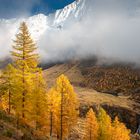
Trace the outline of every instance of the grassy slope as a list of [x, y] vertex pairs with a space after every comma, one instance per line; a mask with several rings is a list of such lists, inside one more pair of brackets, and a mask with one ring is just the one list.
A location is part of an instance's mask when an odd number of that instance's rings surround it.
[[[90, 105], [94, 103], [97, 104], [101, 104], [106, 103], [110, 105], [116, 105], [130, 109], [134, 110], [133, 109], [133, 107], [137, 105], [139, 106], [139, 104], [134, 101], [129, 99], [129, 96], [122, 95], [120, 96], [115, 96], [110, 94], [98, 92], [97, 91], [92, 89], [87, 86], [88, 87], [83, 87], [82, 83], [86, 80], [85, 79], [81, 72], [82, 71], [78, 68], [78, 64], [62, 64], [60, 65], [56, 65], [44, 71], [44, 76], [47, 82], [49, 89], [54, 83], [55, 85], [55, 79], [62, 74], [65, 74], [70, 80], [75, 89], [76, 92], [79, 98], [81, 103], [84, 104], [88, 104]], [[139, 114], [140, 112], [140, 110], [138, 109], [134, 111], [137, 111]]]

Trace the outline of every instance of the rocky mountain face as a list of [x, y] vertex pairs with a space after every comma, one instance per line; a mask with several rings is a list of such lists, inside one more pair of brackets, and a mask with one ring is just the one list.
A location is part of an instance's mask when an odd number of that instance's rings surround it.
[[88, 6], [86, 0], [76, 0], [76, 1], [60, 10], [57, 10], [55, 14], [53, 14], [54, 18], [53, 19], [53, 24], [51, 24], [55, 27], [60, 26], [64, 27], [62, 26], [69, 24], [70, 20], [71, 22], [73, 21], [82, 19], [83, 16], [84, 18], [84, 14], [85, 15], [88, 8]]

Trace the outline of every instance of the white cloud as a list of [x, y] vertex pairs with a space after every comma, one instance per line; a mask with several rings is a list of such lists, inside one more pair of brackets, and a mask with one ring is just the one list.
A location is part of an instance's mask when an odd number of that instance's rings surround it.
[[[140, 63], [140, 54], [139, 56], [140, 48], [140, 4], [138, 0], [129, 1], [121, 0], [93, 0], [91, 6], [92, 4], [92, 10], [89, 10], [89, 13], [79, 22], [75, 22], [67, 28], [59, 31], [55, 30], [47, 30], [40, 38], [38, 42], [39, 50], [42, 57], [45, 61], [60, 61], [71, 58], [84, 57], [91, 55], [97, 55], [97, 56], [110, 58], [112, 60], [117, 59], [115, 60], [120, 60]], [[0, 36], [3, 36], [4, 38], [0, 38], [0, 47], [4, 46], [6, 49], [10, 41], [8, 41], [11, 35], [8, 28], [6, 26], [4, 30], [0, 24]], [[6, 53], [7, 49], [4, 53], [2, 49], [2, 55]]]

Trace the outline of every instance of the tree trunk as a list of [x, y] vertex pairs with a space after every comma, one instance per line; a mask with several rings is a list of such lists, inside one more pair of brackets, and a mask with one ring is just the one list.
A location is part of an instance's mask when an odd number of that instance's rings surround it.
[[52, 110], [50, 113], [50, 140], [52, 140], [52, 136], [53, 128], [53, 117], [52, 119], [53, 115]]
[[11, 91], [10, 93], [11, 84], [10, 79], [11, 75], [9, 71], [8, 76], [9, 76], [8, 81], [9, 81], [8, 84], [9, 88], [8, 86], [8, 92], [9, 98], [8, 96], [9, 100], [9, 104], [8, 102], [9, 105], [8, 114], [12, 113], [11, 112]]
[[8, 93], [9, 91], [9, 106], [8, 113], [10, 116], [11, 110], [11, 94], [9, 89]]
[[[22, 79], [23, 77], [22, 82], [23, 86], [22, 97], [22, 118], [25, 118], [25, 112], [24, 114], [25, 106], [25, 64], [23, 62], [22, 75], [23, 76]], [[25, 55], [24, 44], [23, 47], [23, 60], [25, 60]]]
[[90, 128], [90, 139], [91, 140], [92, 140], [92, 137], [91, 134], [92, 136], [91, 132], [92, 133]]
[[24, 107], [25, 109], [25, 92], [23, 90], [22, 97], [22, 118], [25, 118]]
[[63, 93], [61, 91], [61, 106], [60, 119], [60, 140], [63, 140]]

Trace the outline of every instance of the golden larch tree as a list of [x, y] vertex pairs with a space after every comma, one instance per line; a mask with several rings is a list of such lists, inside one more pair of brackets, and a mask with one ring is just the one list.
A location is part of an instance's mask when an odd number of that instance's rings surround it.
[[57, 122], [59, 118], [59, 116], [57, 116], [59, 112], [60, 102], [60, 97], [58, 92], [55, 92], [57, 91], [53, 88], [51, 88], [47, 94], [47, 114], [48, 118], [47, 116], [48, 122], [48, 127], [49, 125], [48, 131], [49, 129], [49, 136], [51, 140], [52, 138], [52, 136], [57, 134]]
[[16, 36], [16, 40], [14, 40], [13, 48], [13, 52], [12, 50], [11, 53], [13, 57], [13, 65], [15, 68], [17, 72], [16, 77], [18, 86], [21, 87], [20, 91], [19, 91], [22, 97], [21, 102], [21, 117], [24, 118], [26, 113], [30, 111], [28, 111], [28, 106], [26, 102], [28, 102], [28, 97], [31, 91], [32, 85], [32, 78], [34, 75], [34, 74], [36, 71], [38, 63], [38, 56], [36, 53], [36, 48], [35, 44], [32, 39], [28, 30], [27, 26], [25, 22], [22, 22], [19, 29], [19, 33]]
[[88, 112], [86, 116], [86, 123], [85, 136], [84, 140], [97, 140], [98, 136], [98, 131], [99, 127], [95, 113], [94, 114], [92, 107]]
[[123, 123], [119, 122], [118, 117], [115, 117], [115, 119], [112, 125], [112, 136], [111, 140], [130, 140], [130, 130], [126, 128], [126, 127]]
[[99, 111], [98, 116], [99, 130], [98, 140], [111, 140], [112, 125], [110, 116], [109, 116], [103, 108], [100, 108]]
[[27, 104], [31, 107], [30, 111], [31, 109], [31, 116], [30, 114], [29, 119], [31, 119], [31, 121], [35, 123], [35, 126], [36, 130], [40, 130], [42, 128], [46, 125], [47, 118], [46, 114], [47, 116], [46, 109], [47, 111], [46, 107], [47, 103], [46, 90], [46, 84], [43, 78], [42, 70], [40, 69], [39, 68], [37, 73], [36, 73], [34, 78], [33, 79], [32, 84], [33, 88], [32, 93], [30, 97], [29, 103]]
[[7, 107], [7, 109], [9, 110], [7, 110], [9, 114], [11, 114], [11, 110], [13, 106], [13, 98], [16, 86], [15, 83], [15, 74], [16, 72], [14, 68], [10, 63], [2, 72], [1, 78], [0, 91], [2, 94], [2, 101], [4, 101], [0, 103], [5, 104], [5, 111]]
[[59, 93], [60, 99], [60, 103], [58, 117], [59, 117], [58, 122], [58, 126], [57, 124], [58, 129], [56, 130], [58, 130], [58, 134], [57, 134], [59, 139], [62, 140], [63, 140], [68, 137], [69, 134], [72, 127], [76, 124], [78, 112], [77, 109], [78, 103], [77, 99], [76, 94], [74, 91], [73, 87], [70, 83], [70, 82], [66, 76], [64, 75], [62, 75], [58, 77], [56, 83], [56, 87], [55, 87], [57, 92]]

